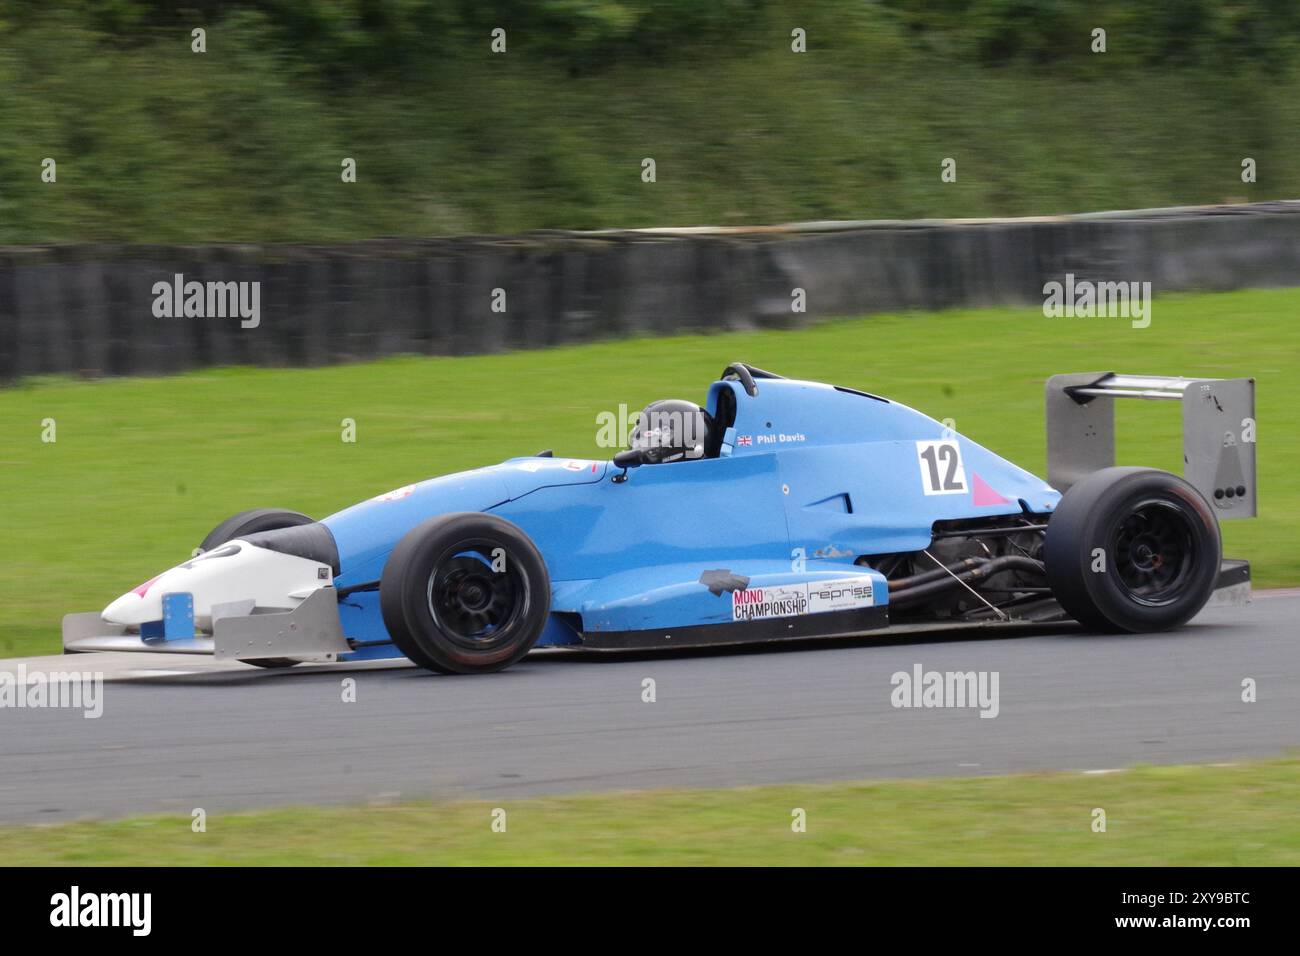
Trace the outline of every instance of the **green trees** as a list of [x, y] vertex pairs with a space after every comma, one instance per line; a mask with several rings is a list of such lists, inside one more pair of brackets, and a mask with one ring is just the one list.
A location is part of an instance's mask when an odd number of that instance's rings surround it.
[[[1300, 78], [1295, 69], [1300, 5], [1291, 0], [1169, 0], [1137, 5], [1114, 0], [494, 0], [62, 0], [0, 0], [0, 244], [63, 241], [337, 240], [377, 236], [699, 224], [760, 224], [795, 220], [1023, 215], [1300, 196]], [[206, 30], [206, 53], [191, 52], [191, 30]], [[644, 159], [656, 159], [657, 183], [640, 181]], [[46, 158], [57, 160], [57, 183], [40, 179]], [[794, 29], [805, 31], [807, 53], [791, 49]], [[355, 161], [355, 182], [340, 180], [341, 162]], [[1240, 179], [1246, 158], [1255, 160], [1256, 182]], [[954, 160], [955, 182], [939, 178], [943, 160]], [[1105, 53], [1096, 52], [1095, 30], [1105, 30]]]

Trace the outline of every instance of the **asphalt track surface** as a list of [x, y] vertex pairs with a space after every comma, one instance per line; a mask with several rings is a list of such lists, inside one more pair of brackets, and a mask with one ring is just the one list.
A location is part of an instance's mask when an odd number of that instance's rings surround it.
[[[105, 655], [27, 660], [25, 666], [92, 667], [106, 671], [103, 717], [91, 721], [72, 710], [0, 709], [0, 824], [268, 806], [482, 798], [500, 801], [531, 794], [878, 778], [977, 775], [1036, 770], [1109, 770], [1139, 763], [1211, 763], [1274, 755], [1300, 745], [1300, 591], [1259, 592], [1249, 607], [1211, 609], [1178, 633], [1100, 637], [1069, 628], [1044, 631], [823, 642], [735, 652], [620, 655], [537, 654], [501, 674], [469, 678], [436, 676], [403, 664], [354, 668], [326, 665], [275, 672], [176, 657]], [[980, 718], [978, 709], [904, 709], [891, 706], [892, 675], [920, 664], [927, 671], [997, 671], [1000, 709], [997, 718]], [[1242, 680], [1256, 680], [1258, 702], [1242, 702]], [[344, 678], [356, 680], [356, 703], [342, 702]], [[642, 702], [645, 678], [655, 680], [656, 702]]]

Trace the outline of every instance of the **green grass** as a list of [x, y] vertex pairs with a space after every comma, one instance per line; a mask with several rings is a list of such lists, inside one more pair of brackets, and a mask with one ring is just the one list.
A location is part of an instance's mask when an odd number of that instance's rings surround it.
[[[1258, 381], [1260, 519], [1224, 523], [1225, 551], [1252, 560], [1257, 586], [1300, 585], [1300, 446], [1288, 434], [1300, 401], [1300, 339], [1295, 326], [1300, 289], [1158, 298], [1150, 328], [1137, 330], [1121, 319], [1045, 319], [1037, 309], [970, 310], [829, 322], [806, 329], [614, 342], [546, 351], [463, 358], [398, 358], [351, 366], [295, 370], [222, 369], [157, 379], [31, 381], [0, 393], [0, 655], [57, 653], [59, 620], [68, 611], [98, 609], [125, 590], [185, 558], [213, 526], [235, 511], [262, 506], [291, 508], [320, 518], [392, 487], [550, 447], [562, 455], [609, 457], [596, 445], [597, 413], [665, 397], [702, 398], [726, 362], [742, 359], [780, 372], [878, 391], [940, 419], [952, 417], [958, 430], [1038, 474], [1044, 470], [1043, 382], [1052, 372], [1103, 370], [1224, 377], [1254, 375]], [[1134, 403], [1119, 410], [1120, 461], [1180, 470], [1181, 423], [1176, 407], [1163, 403]], [[357, 443], [340, 441], [343, 418], [356, 420]], [[41, 442], [42, 420], [55, 419], [57, 442]]]
[[[733, 35], [678, 45], [662, 57], [613, 57], [592, 71], [575, 70], [520, 43], [502, 57], [487, 53], [486, 31], [446, 39], [400, 79], [367, 70], [322, 80], [328, 58], [278, 46], [259, 17], [240, 16], [209, 25], [209, 51], [190, 53], [187, 24], [111, 40], [86, 27], [86, 18], [36, 5], [0, 26], [0, 244], [54, 241], [169, 242], [353, 240], [366, 237], [677, 225], [774, 223], [799, 220], [1027, 215], [1287, 197], [1300, 194], [1300, 77], [1293, 71], [1222, 70], [1199, 56], [1189, 67], [1138, 68], [1128, 59], [1151, 38], [1116, 10], [1108, 18], [1111, 53], [1086, 54], [1093, 15], [1085, 15], [1048, 65], [983, 65], [940, 45], [928, 47], [876, 4], [813, 3], [796, 10], [776, 9]], [[809, 30], [809, 52], [790, 52], [791, 23]], [[1240, 181], [1244, 157], [1257, 160], [1258, 182]], [[357, 160], [357, 182], [340, 182], [343, 158]], [[57, 183], [40, 180], [45, 157], [57, 161]], [[943, 159], [957, 160], [957, 181], [941, 181]], [[641, 162], [657, 162], [657, 182], [643, 183]]]
[[[338, 808], [292, 808], [234, 814], [209, 813], [206, 833], [193, 834], [189, 815], [0, 828], [0, 860], [7, 865], [870, 865], [1300, 865], [1300, 760], [1291, 758], [1216, 767], [1143, 767], [1107, 775], [1060, 774], [685, 791], [641, 792], [497, 801]], [[806, 833], [792, 832], [792, 809], [806, 811]], [[506, 832], [491, 831], [492, 810], [506, 810]], [[1106, 833], [1092, 832], [1094, 807], [1106, 811]]]

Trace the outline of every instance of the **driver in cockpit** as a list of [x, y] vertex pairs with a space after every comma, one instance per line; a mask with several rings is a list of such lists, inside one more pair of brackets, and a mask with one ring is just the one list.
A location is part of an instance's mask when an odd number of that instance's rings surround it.
[[629, 448], [641, 453], [641, 461], [648, 464], [664, 463], [702, 458], [709, 447], [714, 423], [712, 416], [703, 408], [685, 400], [661, 400], [649, 404], [639, 415], [630, 437]]

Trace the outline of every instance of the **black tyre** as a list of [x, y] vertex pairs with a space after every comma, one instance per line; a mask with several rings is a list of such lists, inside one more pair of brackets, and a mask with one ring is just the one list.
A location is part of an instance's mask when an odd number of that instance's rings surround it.
[[241, 662], [250, 665], [268, 669], [281, 669], [295, 666], [301, 662], [297, 660], [289, 658], [267, 658], [263, 659], [246, 659]]
[[[205, 552], [234, 539], [258, 532], [278, 530], [312, 523], [313, 519], [301, 513], [286, 510], [262, 508], [241, 512], [223, 521], [206, 536], [198, 548], [199, 552]], [[293, 666], [300, 662], [287, 658], [269, 658], [257, 660], [249, 660], [244, 662], [263, 668], [283, 668]]]
[[1057, 600], [1066, 612], [1089, 628], [1107, 631], [1140, 632], [1163, 630], [1183, 624], [1201, 610], [1212, 593], [1221, 565], [1221, 540], [1217, 521], [1204, 497], [1185, 480], [1166, 472], [1148, 468], [1115, 467], [1093, 472], [1067, 491], [1048, 524], [1044, 552], [1047, 578]]
[[231, 540], [255, 533], [299, 526], [313, 523], [313, 519], [306, 515], [293, 511], [263, 508], [241, 512], [223, 521], [207, 535], [199, 546], [199, 551], [207, 551]]
[[394, 548], [381, 574], [380, 605], [384, 623], [396, 646], [417, 665], [443, 673], [476, 673], [500, 670], [520, 660], [540, 637], [549, 613], [550, 584], [545, 562], [529, 538], [514, 524], [491, 514], [471, 512], [449, 514], [425, 521], [408, 532]]

